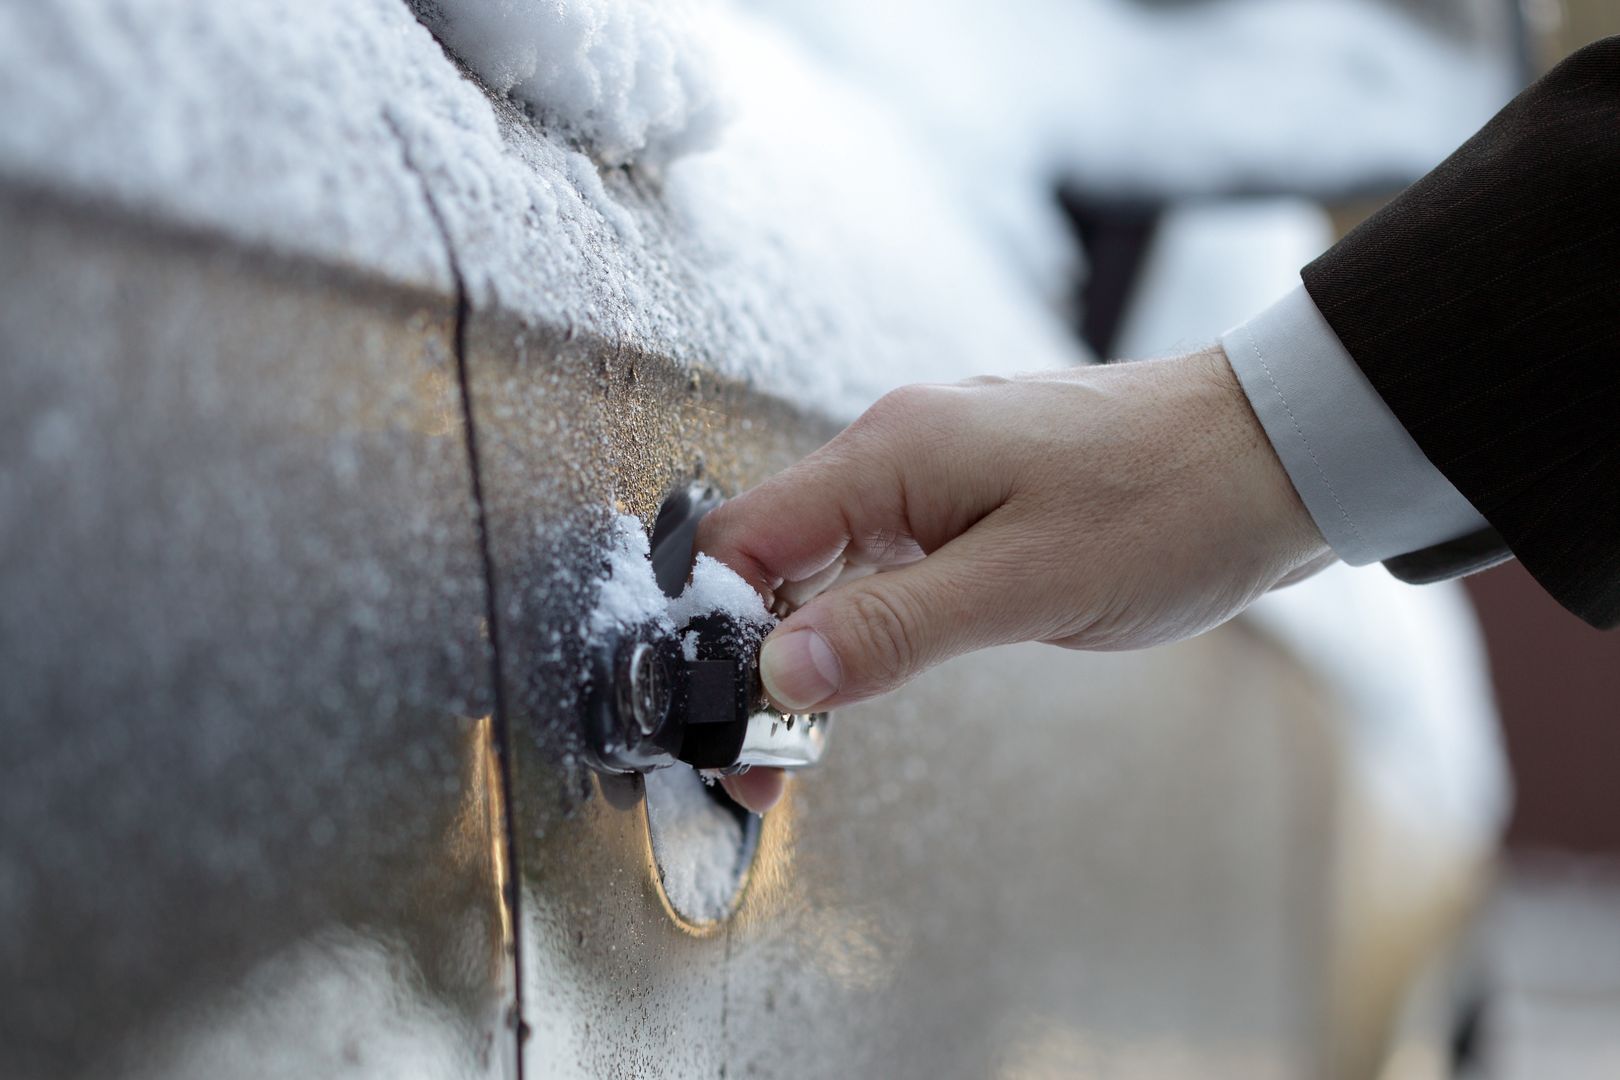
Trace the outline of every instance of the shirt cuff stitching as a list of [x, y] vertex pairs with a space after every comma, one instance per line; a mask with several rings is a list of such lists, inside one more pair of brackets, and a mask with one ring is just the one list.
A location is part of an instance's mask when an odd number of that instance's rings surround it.
[[1258, 341], [1252, 333], [1249, 337], [1249, 344], [1266, 377], [1283, 408], [1296, 434], [1305, 448], [1320, 479], [1359, 545], [1366, 546], [1366, 541], [1334, 489], [1314, 449], [1311, 445], [1281, 389], [1259, 346]]

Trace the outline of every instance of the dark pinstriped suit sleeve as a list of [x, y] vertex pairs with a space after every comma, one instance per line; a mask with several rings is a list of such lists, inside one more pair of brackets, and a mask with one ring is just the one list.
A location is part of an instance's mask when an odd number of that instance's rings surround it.
[[1620, 622], [1620, 36], [1583, 48], [1516, 99], [1453, 156], [1301, 272], [1307, 290], [1348, 351], [1429, 459], [1482, 514], [1509, 549], [1557, 600], [1593, 625], [1609, 628]]

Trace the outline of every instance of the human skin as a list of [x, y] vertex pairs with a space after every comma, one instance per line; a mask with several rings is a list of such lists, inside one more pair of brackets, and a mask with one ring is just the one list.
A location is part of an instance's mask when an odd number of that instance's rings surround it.
[[[1034, 640], [1087, 651], [1136, 649], [1185, 639], [1225, 622], [1269, 590], [1312, 574], [1334, 558], [1296, 494], [1220, 348], [1178, 357], [895, 390], [811, 456], [709, 514], [700, 525], [696, 546], [735, 569], [778, 611], [791, 611], [762, 646], [760, 669], [766, 693], [785, 711], [824, 710], [882, 695], [951, 656], [999, 644]], [[725, 780], [732, 797], [758, 813], [775, 804], [785, 788], [780, 770], [758, 769]]]

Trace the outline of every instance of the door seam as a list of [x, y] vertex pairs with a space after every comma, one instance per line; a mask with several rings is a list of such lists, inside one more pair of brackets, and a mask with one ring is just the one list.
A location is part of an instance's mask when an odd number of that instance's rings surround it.
[[454, 294], [452, 349], [454, 355], [475, 514], [475, 525], [485, 591], [485, 623], [490, 648], [495, 744], [500, 764], [502, 798], [501, 819], [507, 870], [502, 899], [507, 909], [511, 931], [514, 1014], [507, 1019], [516, 1044], [515, 1077], [524, 1080], [524, 1051], [529, 1031], [523, 1008], [523, 964], [520, 874], [514, 819], [515, 784], [509, 711], [506, 706], [502, 675], [503, 666], [496, 598], [496, 580], [485, 497], [483, 491], [469, 368], [467, 339], [470, 316], [469, 293], [448, 224], [426, 178], [413, 159], [409, 143], [391, 111], [385, 108], [382, 117], [398, 143], [404, 164], [418, 181], [430, 216], [444, 246]]

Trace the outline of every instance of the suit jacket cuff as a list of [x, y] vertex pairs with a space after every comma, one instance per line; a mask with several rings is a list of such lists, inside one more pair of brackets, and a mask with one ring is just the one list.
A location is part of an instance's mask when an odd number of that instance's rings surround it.
[[[1328, 544], [1347, 563], [1357, 565], [1428, 552], [1418, 576], [1431, 580], [1481, 568], [1480, 543], [1490, 544], [1489, 524], [1428, 459], [1362, 373], [1302, 285], [1266, 311], [1224, 335], [1221, 343], [1242, 387], [1300, 497]], [[1460, 558], [1447, 560], [1446, 549], [1456, 550]], [[1498, 542], [1494, 557], [1506, 557]]]

